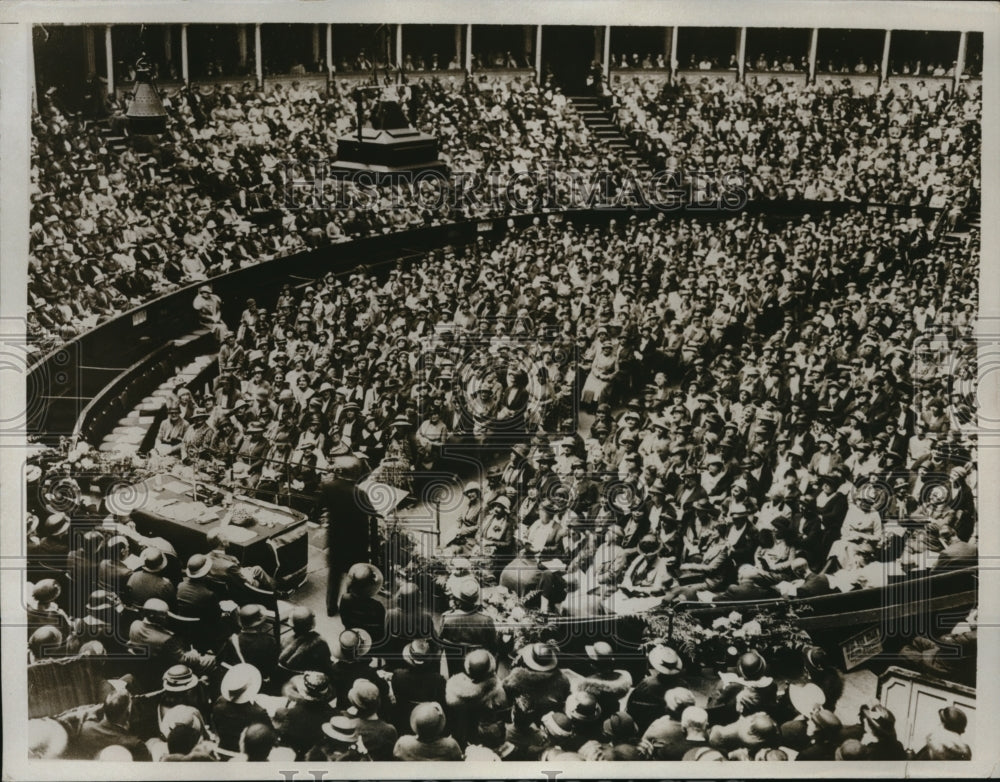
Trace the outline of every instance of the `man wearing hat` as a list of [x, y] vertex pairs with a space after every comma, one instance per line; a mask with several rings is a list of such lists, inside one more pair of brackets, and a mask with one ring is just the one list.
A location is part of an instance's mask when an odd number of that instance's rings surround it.
[[235, 665], [239, 663], [249, 663], [259, 671], [266, 683], [277, 673], [279, 647], [273, 629], [262, 605], [250, 603], [240, 607], [238, 613], [239, 631], [230, 636], [220, 652], [220, 661], [225, 664]]
[[435, 761], [462, 760], [464, 755], [459, 744], [447, 731], [447, 721], [442, 705], [436, 702], [427, 702], [416, 705], [411, 714], [409, 724], [411, 733], [399, 736], [393, 751], [395, 759], [403, 761]]
[[[812, 711], [809, 715], [806, 726], [807, 742], [799, 751], [796, 760], [801, 761], [817, 760], [826, 761], [841, 759], [837, 757], [837, 751], [843, 740], [843, 727], [839, 718], [830, 710], [821, 707]], [[782, 743], [794, 749], [794, 744], [787, 742], [782, 732]]]
[[62, 594], [62, 590], [57, 581], [51, 578], [40, 579], [34, 586], [31, 595], [33, 604], [27, 605], [28, 635], [41, 627], [52, 626], [59, 630], [63, 637], [69, 635], [72, 621], [68, 615], [56, 602]]
[[368, 563], [362, 562], [353, 564], [348, 572], [348, 580], [346, 590], [339, 603], [339, 611], [344, 626], [362, 628], [372, 637], [373, 644], [378, 645], [384, 640], [386, 609], [384, 603], [377, 597], [384, 582], [384, 577], [378, 568]]
[[247, 726], [260, 722], [271, 727], [271, 721], [266, 711], [255, 700], [260, 691], [262, 683], [261, 673], [253, 665], [246, 663], [238, 663], [227, 670], [220, 683], [220, 695], [212, 706], [212, 725], [219, 738], [219, 749], [225, 754], [234, 755], [239, 752], [239, 740], [242, 733]]
[[571, 691], [570, 680], [560, 668], [557, 650], [551, 645], [544, 643], [534, 643], [524, 647], [517, 653], [511, 669], [503, 683], [509, 702], [517, 704], [520, 709], [534, 720], [555, 709], [560, 709]]
[[288, 703], [275, 712], [274, 722], [282, 743], [295, 751], [298, 758], [302, 758], [312, 747], [322, 740], [321, 726], [337, 713], [334, 690], [327, 674], [320, 671], [308, 670], [292, 677], [281, 690]]
[[46, 577], [53, 562], [65, 562], [70, 550], [68, 533], [71, 525], [70, 517], [65, 513], [58, 511], [47, 515], [37, 528], [37, 539], [33, 540], [34, 536], [29, 536], [26, 553], [29, 567], [28, 574], [29, 578], [36, 579]]
[[187, 464], [205, 458], [210, 455], [209, 449], [211, 441], [216, 432], [208, 425], [209, 414], [202, 406], [194, 409], [189, 418], [189, 425], [182, 438], [180, 454], [182, 461]]
[[463, 671], [453, 676], [447, 681], [445, 706], [453, 737], [464, 747], [468, 742], [479, 743], [478, 735], [481, 728], [503, 723], [503, 714], [508, 708], [507, 696], [496, 675], [496, 661], [492, 654], [484, 649], [477, 649], [466, 655]]
[[146, 548], [141, 555], [141, 567], [127, 580], [125, 593], [127, 602], [133, 605], [143, 605], [148, 599], [158, 598], [171, 605], [175, 602], [176, 590], [174, 584], [162, 574], [167, 568], [167, 558], [163, 552], [155, 548]]
[[[212, 568], [211, 560], [205, 554], [194, 554], [188, 560], [184, 573], [184, 578], [177, 588], [176, 610], [179, 615], [189, 618], [198, 619], [201, 623], [198, 630], [210, 631], [215, 628], [220, 616], [219, 597], [207, 581]], [[213, 636], [205, 635], [206, 640]]]
[[810, 738], [814, 732], [817, 725], [811, 724], [811, 717], [817, 711], [823, 708], [825, 697], [822, 689], [816, 684], [812, 682], [789, 684], [787, 691], [788, 701], [796, 713], [791, 719], [780, 724], [781, 744], [799, 752], [810, 744]]
[[[89, 595], [84, 609], [86, 614], [75, 622], [71, 637], [67, 639], [67, 653], [77, 654], [82, 646], [92, 641], [98, 642], [110, 655], [125, 650], [122, 640], [125, 629], [121, 626], [121, 602], [113, 592], [102, 590], [95, 590]], [[29, 610], [29, 629], [31, 626], [31, 614]]]
[[333, 645], [333, 660], [330, 672], [330, 678], [338, 704], [346, 704], [349, 690], [357, 680], [363, 678], [375, 684], [384, 697], [388, 699], [388, 686], [385, 680], [377, 675], [377, 670], [373, 667], [370, 655], [372, 648], [372, 637], [362, 628], [350, 628], [342, 631]]
[[364, 748], [374, 761], [393, 761], [393, 750], [399, 735], [395, 727], [381, 718], [379, 714], [382, 699], [378, 688], [368, 680], [358, 679], [348, 694], [349, 705], [345, 714], [358, 719], [358, 732], [362, 740]]
[[440, 674], [440, 653], [429, 640], [420, 638], [412, 641], [402, 650], [402, 664], [394, 669], [391, 676], [391, 686], [396, 702], [392, 722], [400, 733], [409, 731], [409, 717], [414, 707], [419, 703], [430, 701], [445, 703], [446, 679]]
[[955, 703], [939, 709], [938, 714], [941, 725], [926, 736], [925, 745], [916, 753], [915, 760], [968, 760], [972, 758], [972, 752], [964, 737], [968, 724], [967, 714]]
[[258, 420], [252, 420], [245, 426], [244, 435], [237, 449], [236, 456], [237, 462], [247, 465], [248, 480], [255, 481], [260, 475], [263, 468], [269, 445], [264, 436], [264, 425]]
[[524, 493], [528, 483], [534, 475], [534, 471], [528, 460], [530, 451], [527, 445], [523, 443], [516, 443], [512, 448], [508, 462], [504, 465], [500, 478], [503, 485], [512, 488], [517, 491], [519, 496]]
[[295, 606], [292, 610], [290, 618], [293, 634], [283, 641], [278, 662], [282, 671], [297, 673], [308, 671], [328, 672], [331, 665], [332, 655], [328, 642], [315, 630], [315, 616], [312, 610], [305, 606]]
[[907, 760], [909, 755], [897, 737], [895, 715], [886, 707], [880, 703], [861, 705], [859, 712], [859, 721], [863, 731], [861, 738], [862, 750], [860, 759], [872, 761]]
[[571, 680], [571, 692], [576, 694], [587, 693], [593, 696], [604, 714], [613, 714], [618, 711], [621, 700], [632, 688], [632, 675], [624, 669], [615, 668], [616, 658], [614, 648], [607, 641], [596, 641], [585, 646], [587, 662], [580, 665]]
[[367, 562], [369, 558], [370, 520], [374, 511], [355, 488], [356, 481], [349, 475], [336, 472], [327, 474], [321, 482], [319, 502], [329, 516], [327, 532], [327, 554], [329, 569], [327, 576], [327, 612], [330, 617], [336, 615], [339, 609], [339, 599], [343, 577], [354, 564], [361, 562]]
[[649, 674], [635, 686], [628, 698], [626, 711], [633, 719], [640, 733], [644, 731], [652, 722], [663, 714], [664, 695], [669, 690], [683, 682], [683, 662], [675, 650], [662, 644], [657, 644], [650, 649], [647, 655]]
[[155, 452], [161, 456], [180, 456], [184, 436], [189, 426], [187, 421], [182, 418], [180, 408], [175, 399], [167, 403], [167, 416], [161, 423], [158, 430], [154, 447]]
[[332, 717], [321, 725], [321, 740], [306, 752], [302, 759], [312, 761], [343, 762], [369, 762], [374, 760], [368, 753], [358, 731], [359, 720], [355, 717], [339, 714]]
[[[563, 708], [563, 714], [570, 719], [569, 731], [570, 735], [562, 737], [559, 743], [560, 748], [567, 751], [575, 751], [588, 741], [599, 739], [603, 728], [602, 710], [598, 700], [592, 693], [583, 690], [570, 693]], [[548, 721], [543, 716], [543, 725]]]
[[167, 626], [168, 618], [168, 605], [162, 599], [150, 598], [142, 606], [142, 618], [134, 621], [129, 629], [127, 648], [128, 653], [147, 660], [144, 672], [148, 669], [150, 675], [141, 682], [137, 682], [138, 691], [147, 691], [153, 689], [159, 682], [160, 672], [173, 665], [182, 664], [186, 665], [199, 674], [207, 672], [215, 666], [215, 657], [211, 655], [202, 655], [188, 645], [182, 643]]
[[450, 598], [452, 607], [443, 613], [437, 639], [444, 648], [448, 664], [449, 673], [453, 675], [462, 670], [465, 656], [474, 649], [496, 650], [497, 634], [493, 619], [480, 608], [480, 585], [474, 577], [468, 576], [459, 583]]

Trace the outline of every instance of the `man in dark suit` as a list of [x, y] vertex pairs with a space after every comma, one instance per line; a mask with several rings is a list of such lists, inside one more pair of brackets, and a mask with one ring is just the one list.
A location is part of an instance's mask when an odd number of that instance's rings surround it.
[[694, 503], [699, 500], [707, 498], [707, 494], [698, 481], [699, 473], [697, 469], [689, 467], [683, 470], [682, 475], [682, 483], [675, 496], [675, 506], [680, 509], [682, 514], [686, 515], [692, 511]]
[[219, 617], [219, 597], [206, 580], [212, 569], [212, 561], [203, 554], [195, 554], [189, 558], [185, 572], [185, 578], [177, 588], [176, 610], [179, 615], [197, 619], [209, 623], [217, 621]]
[[727, 545], [730, 558], [734, 566], [738, 568], [743, 565], [752, 563], [758, 544], [756, 529], [750, 522], [750, 513], [748, 508], [742, 503], [735, 502], [730, 505], [729, 512], [730, 523], [727, 528], [724, 539]]
[[168, 619], [168, 605], [163, 601], [152, 597], [143, 606], [143, 618], [133, 622], [129, 630], [129, 639], [125, 647], [130, 654], [146, 660], [141, 676], [137, 677], [136, 690], [144, 692], [154, 689], [160, 682], [160, 673], [171, 666], [184, 663], [201, 675], [215, 666], [215, 658], [211, 655], [204, 655], [184, 644], [165, 626]]
[[585, 516], [587, 512], [599, 499], [599, 488], [597, 483], [586, 476], [586, 470], [584, 462], [576, 458], [573, 462], [572, 479], [569, 484], [569, 509], [581, 517]]
[[468, 577], [459, 583], [452, 598], [452, 608], [443, 614], [438, 638], [445, 650], [450, 675], [463, 671], [463, 662], [466, 654], [472, 650], [481, 648], [495, 653], [497, 634], [493, 619], [480, 609], [479, 602], [480, 585], [474, 578]]
[[133, 605], [139, 606], [144, 605], [146, 601], [152, 598], [157, 598], [164, 601], [170, 606], [175, 602], [176, 590], [174, 584], [162, 574], [167, 567], [167, 559], [163, 552], [154, 548], [147, 548], [142, 553], [142, 564], [141, 569], [135, 572], [128, 580], [126, 584], [126, 600]]
[[283, 642], [279, 658], [279, 665], [288, 671], [299, 673], [310, 671], [329, 673], [332, 659], [331, 650], [327, 642], [315, 629], [315, 617], [312, 611], [304, 606], [296, 606], [293, 610], [291, 616], [293, 635]]
[[440, 672], [439, 657], [430, 641], [422, 638], [413, 641], [404, 648], [402, 655], [403, 665], [395, 669], [392, 674], [391, 684], [396, 703], [392, 721], [401, 734], [411, 730], [409, 721], [412, 710], [418, 703], [435, 701], [443, 704], [445, 700], [446, 681]]
[[234, 666], [239, 663], [249, 663], [259, 670], [266, 682], [276, 674], [278, 665], [279, 645], [262, 606], [255, 604], [249, 604], [239, 608], [239, 632], [231, 636], [220, 653], [220, 660]]
[[102, 711], [83, 722], [67, 756], [90, 760], [94, 759], [102, 750], [110, 746], [121, 746], [128, 750], [135, 761], [152, 761], [151, 756], [144, 742], [130, 732], [131, 697], [127, 691], [115, 690], [105, 698]]

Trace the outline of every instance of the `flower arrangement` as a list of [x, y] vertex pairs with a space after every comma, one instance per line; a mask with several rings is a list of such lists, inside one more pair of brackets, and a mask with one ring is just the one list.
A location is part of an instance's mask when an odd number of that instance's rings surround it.
[[720, 667], [731, 665], [740, 655], [750, 650], [757, 650], [770, 662], [780, 662], [799, 655], [805, 647], [812, 645], [812, 638], [798, 624], [798, 614], [789, 607], [775, 611], [759, 611], [746, 615], [734, 611], [727, 615], [717, 617], [707, 626], [686, 611], [647, 616], [645, 638], [649, 644], [662, 643], [670, 645], [691, 663], [701, 666]]
[[533, 643], [552, 640], [555, 635], [553, 627], [540, 612], [525, 608], [524, 601], [504, 586], [491, 586], [483, 589], [481, 593], [481, 605], [484, 612], [493, 618], [495, 624], [508, 652], [513, 652]]

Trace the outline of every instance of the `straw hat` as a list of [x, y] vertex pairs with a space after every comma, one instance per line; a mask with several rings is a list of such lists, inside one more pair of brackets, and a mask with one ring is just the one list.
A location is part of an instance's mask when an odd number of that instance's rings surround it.
[[220, 687], [221, 694], [229, 701], [235, 704], [247, 703], [253, 700], [260, 691], [262, 680], [261, 672], [253, 665], [246, 663], [239, 663], [228, 670], [222, 680]]

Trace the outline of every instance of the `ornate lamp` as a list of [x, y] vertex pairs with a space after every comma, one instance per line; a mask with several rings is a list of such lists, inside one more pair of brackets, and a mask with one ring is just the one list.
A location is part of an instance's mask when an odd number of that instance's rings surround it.
[[152, 78], [150, 67], [143, 54], [137, 61], [135, 87], [126, 115], [127, 124], [131, 135], [156, 135], [164, 133], [166, 129], [167, 115]]

